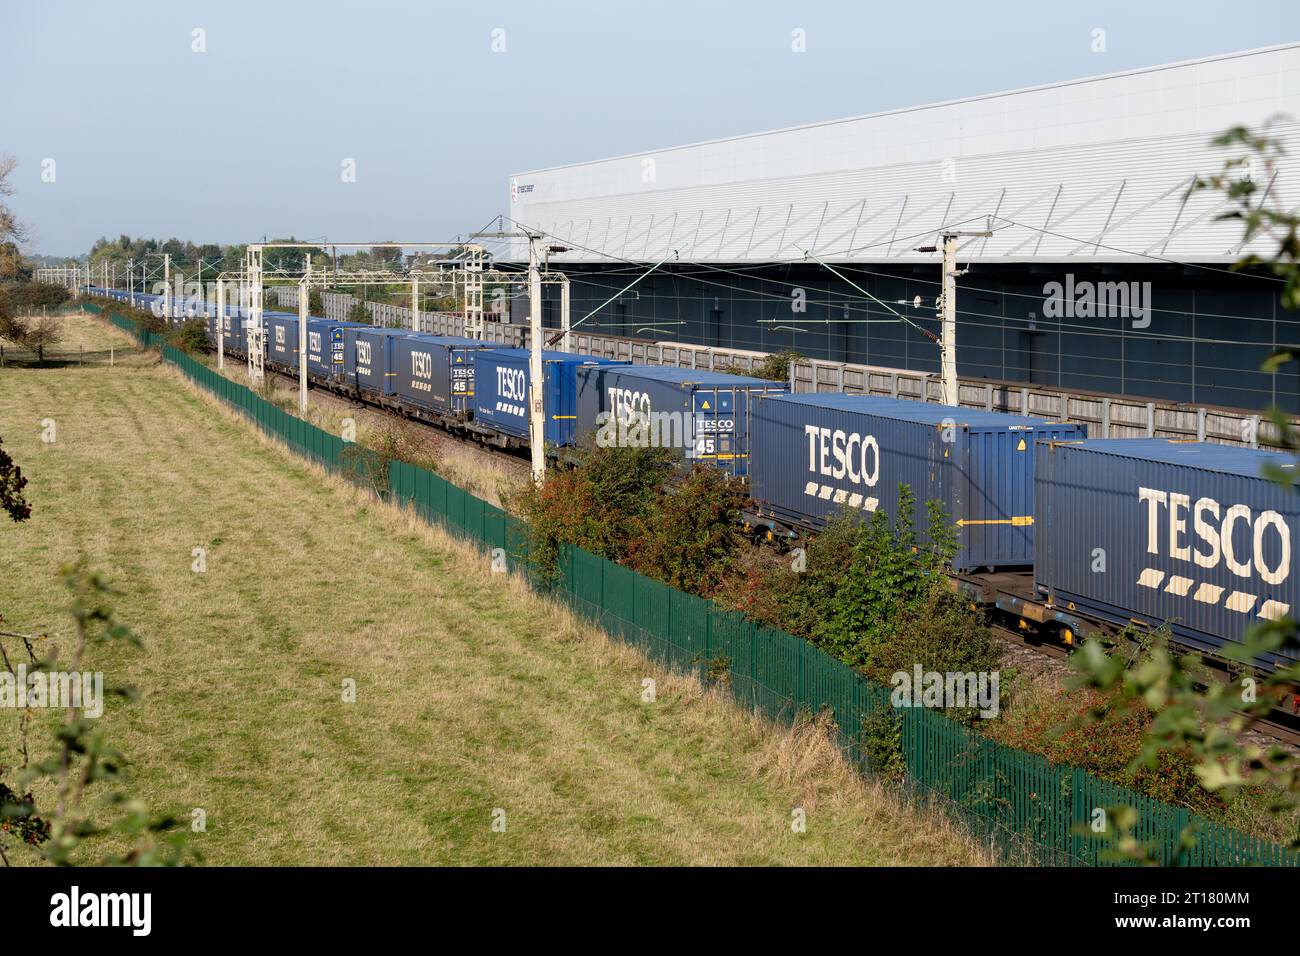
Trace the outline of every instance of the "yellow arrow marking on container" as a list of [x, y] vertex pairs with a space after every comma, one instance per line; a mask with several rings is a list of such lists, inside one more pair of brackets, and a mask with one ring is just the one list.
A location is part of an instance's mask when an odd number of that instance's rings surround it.
[[962, 527], [970, 525], [1000, 525], [1004, 524], [1018, 527], [1031, 526], [1034, 521], [1033, 516], [1016, 516], [1006, 519], [960, 519], [956, 522], [957, 526]]

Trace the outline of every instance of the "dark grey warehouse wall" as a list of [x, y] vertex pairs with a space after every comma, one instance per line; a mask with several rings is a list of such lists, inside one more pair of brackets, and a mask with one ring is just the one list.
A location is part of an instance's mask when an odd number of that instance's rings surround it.
[[[1261, 365], [1278, 344], [1300, 344], [1300, 316], [1281, 309], [1278, 283], [1265, 275], [1228, 274], [1224, 270], [1174, 266], [975, 266], [959, 281], [959, 371], [961, 375], [1117, 394], [1260, 410], [1275, 405], [1300, 413], [1300, 380], [1294, 363], [1273, 374], [1261, 371]], [[654, 340], [672, 340], [765, 351], [792, 348], [809, 357], [938, 372], [939, 350], [927, 337], [819, 266], [689, 266], [652, 274], [586, 322], [593, 330]], [[937, 333], [933, 300], [937, 293], [938, 265], [908, 268], [837, 265], [846, 277], [923, 327]], [[1077, 297], [1092, 283], [1135, 283], [1145, 315], [1053, 315], [1044, 290], [1053, 282], [1065, 286], [1070, 275]], [[644, 266], [568, 266], [575, 321], [636, 277]], [[558, 326], [558, 290], [547, 288], [546, 324]], [[526, 321], [526, 303], [517, 297], [512, 304], [513, 321]], [[925, 308], [910, 304], [919, 294]]]

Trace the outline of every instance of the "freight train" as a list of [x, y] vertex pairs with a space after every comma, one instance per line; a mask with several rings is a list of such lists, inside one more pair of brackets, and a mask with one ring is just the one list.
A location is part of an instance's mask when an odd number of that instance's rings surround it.
[[[1177, 642], [1215, 657], [1244, 639], [1252, 623], [1289, 617], [1300, 601], [1291, 530], [1300, 526], [1300, 496], [1276, 479], [1295, 470], [1295, 458], [1281, 452], [1161, 439], [1089, 439], [1082, 425], [896, 399], [836, 393], [790, 395], [782, 383], [720, 373], [630, 363], [549, 350], [543, 354], [545, 437], [549, 452], [574, 445], [591, 432], [624, 444], [642, 442], [676, 448], [685, 460], [723, 469], [748, 484], [747, 527], [766, 538], [794, 544], [814, 534], [843, 509], [897, 516], [900, 484], [914, 493], [914, 527], [926, 528], [926, 502], [938, 499], [953, 522], [959, 547], [952, 561], [952, 584], [1032, 638], [1072, 643], [1096, 630], [1169, 628]], [[308, 375], [313, 384], [507, 448], [527, 445], [528, 352], [495, 343], [311, 318], [308, 323]], [[266, 367], [298, 372], [297, 315], [267, 311]], [[225, 317], [207, 316], [209, 340], [233, 356], [247, 355], [243, 320], [231, 310]], [[90, 292], [163, 313], [160, 298], [91, 287]], [[1264, 670], [1300, 660], [1296, 651], [1286, 648], [1258, 662]]]

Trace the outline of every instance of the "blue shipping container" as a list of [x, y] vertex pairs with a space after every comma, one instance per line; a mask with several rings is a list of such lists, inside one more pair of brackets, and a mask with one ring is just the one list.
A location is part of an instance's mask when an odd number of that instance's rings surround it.
[[408, 333], [392, 340], [391, 351], [386, 354], [386, 374], [390, 371], [395, 394], [404, 401], [438, 414], [459, 417], [465, 414], [469, 398], [473, 393], [476, 356], [484, 349], [491, 347], [492, 343], [468, 338], [417, 333]]
[[394, 348], [397, 340], [413, 333], [404, 330], [369, 327], [344, 328], [344, 381], [358, 390], [386, 397], [394, 394], [396, 375], [394, 357]]
[[227, 312], [223, 320], [223, 344], [226, 352], [241, 355], [247, 354], [247, 342], [244, 330], [244, 324], [245, 320], [238, 310], [232, 307]]
[[756, 397], [751, 414], [750, 493], [763, 513], [791, 525], [815, 530], [842, 510], [884, 511], [893, 520], [897, 515], [900, 483], [908, 486], [916, 500], [914, 522], [922, 540], [928, 526], [927, 501], [938, 500], [955, 526], [959, 547], [952, 564], [956, 570], [1024, 566], [1034, 561], [1034, 442], [1049, 439], [1085, 438], [1084, 426], [906, 400], [837, 393]]
[[[344, 368], [344, 335], [347, 328], [368, 327], [361, 323], [308, 317], [307, 325], [307, 367], [310, 374], [328, 378], [342, 377]], [[292, 327], [296, 334], [297, 328], [297, 317], [293, 316]]]
[[299, 348], [297, 316], [290, 313], [276, 312], [263, 312], [263, 320], [267, 330], [267, 343], [266, 360], [280, 366], [297, 370], [297, 357]]
[[748, 430], [751, 396], [786, 393], [786, 385], [768, 380], [709, 371], [666, 366], [618, 365], [578, 368], [577, 435], [581, 437], [593, 432], [602, 433], [602, 442], [679, 448], [687, 459], [712, 464], [736, 475], [745, 475], [749, 453]]
[[[474, 420], [510, 437], [527, 440], [529, 432], [528, 401], [529, 350], [525, 349], [489, 349], [477, 355], [475, 395], [472, 404]], [[564, 352], [543, 350], [544, 435], [547, 445], [568, 446], [576, 443], [578, 370], [589, 365], [624, 365], [614, 360]]]
[[[1208, 652], [1242, 641], [1250, 625], [1291, 614], [1300, 602], [1300, 589], [1293, 571], [1294, 529], [1300, 526], [1300, 497], [1261, 474], [1268, 464], [1290, 472], [1297, 463], [1292, 455], [1256, 449], [1160, 439], [1110, 439], [1040, 445], [1037, 451], [1037, 586], [1062, 611], [1081, 611], [1119, 625], [1134, 621], [1151, 628], [1167, 622], [1181, 641]], [[1295, 650], [1283, 654], [1295, 661]]]

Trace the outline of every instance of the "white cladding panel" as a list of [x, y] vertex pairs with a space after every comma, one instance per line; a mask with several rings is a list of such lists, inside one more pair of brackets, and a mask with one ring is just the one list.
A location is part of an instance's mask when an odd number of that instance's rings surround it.
[[[510, 218], [571, 244], [574, 251], [551, 259], [577, 261], [621, 260], [656, 261], [676, 251], [682, 261], [784, 261], [802, 259], [807, 252], [838, 261], [930, 260], [935, 255], [913, 252], [914, 246], [932, 244], [942, 227], [983, 228], [991, 216], [995, 236], [969, 242], [963, 255], [978, 261], [1137, 261], [1152, 254], [1178, 260], [1229, 261], [1239, 255], [1240, 224], [1214, 221], [1224, 207], [1221, 195], [1187, 191], [1194, 178], [1219, 172], [1229, 152], [1209, 145], [1212, 138], [1233, 125], [1257, 126], [1280, 114], [1300, 120], [1300, 43], [1239, 54], [524, 173], [511, 177]], [[1270, 202], [1290, 209], [1300, 202], [1300, 125], [1291, 120], [1273, 128], [1288, 150], [1273, 176], [1257, 169], [1256, 180], [1271, 184]], [[527, 257], [516, 247], [510, 257]]]

